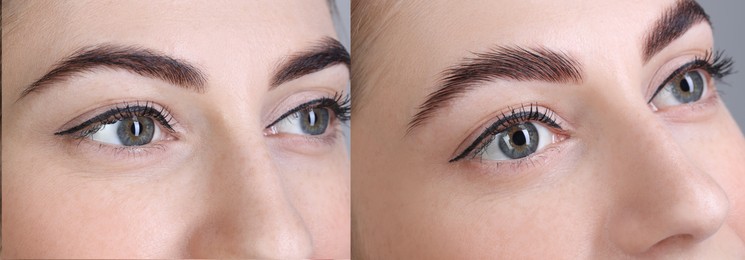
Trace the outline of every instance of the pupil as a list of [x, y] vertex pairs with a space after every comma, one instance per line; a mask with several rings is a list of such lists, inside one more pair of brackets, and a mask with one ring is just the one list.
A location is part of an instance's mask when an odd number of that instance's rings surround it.
[[515, 145], [520, 146], [525, 145], [526, 143], [526, 138], [522, 130], [517, 132], [515, 132], [512, 136], [512, 140]]
[[690, 92], [690, 87], [688, 82], [688, 78], [683, 78], [685, 79], [681, 80], [680, 87], [683, 92]]

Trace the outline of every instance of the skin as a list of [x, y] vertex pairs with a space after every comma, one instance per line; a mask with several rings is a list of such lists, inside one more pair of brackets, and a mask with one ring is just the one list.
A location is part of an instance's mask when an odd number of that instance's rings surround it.
[[[2, 46], [2, 174], [2, 258], [349, 258], [349, 163], [340, 124], [336, 122], [322, 139], [290, 134], [264, 136], [264, 128], [282, 114], [304, 102], [344, 91], [349, 77], [347, 66], [336, 65], [269, 89], [271, 77], [279, 61], [293, 53], [307, 49], [324, 36], [336, 38], [328, 6], [324, 1], [261, 2], [245, 1], [223, 2], [145, 2], [123, 1], [3, 2], [3, 12], [14, 10], [12, 22], [4, 19]], [[199, 93], [175, 87], [168, 83], [119, 70], [96, 69], [17, 100], [23, 87], [38, 79], [58, 61], [81, 47], [103, 43], [143, 46], [194, 64], [207, 75], [206, 91]], [[117, 150], [90, 140], [74, 140], [53, 134], [83, 114], [124, 101], [150, 101], [168, 108], [177, 124], [171, 138], [139, 151]]]
[[[353, 87], [365, 87], [363, 98], [355, 97], [352, 149], [353, 221], [353, 254], [355, 258], [386, 259], [543, 259], [547, 256], [557, 259], [742, 259], [745, 255], [745, 148], [745, 139], [722, 102], [712, 94], [703, 102], [653, 111], [646, 103], [653, 91], [672, 71], [697, 56], [702, 57], [714, 44], [709, 24], [697, 24], [644, 65], [642, 58], [642, 38], [665, 9], [675, 4], [673, 0], [656, 1], [440, 1], [423, 3], [410, 1], [368, 16], [388, 19], [373, 36], [358, 34], [354, 37], [375, 37], [367, 47], [354, 46], [356, 62], [364, 73], [354, 72]], [[427, 95], [436, 89], [440, 72], [474, 52], [484, 51], [493, 46], [542, 46], [567, 53], [583, 64], [583, 82], [560, 84], [498, 80], [487, 82], [448, 104], [425, 124], [406, 135], [409, 122]], [[563, 137], [520, 164], [498, 163], [478, 159], [448, 163], [503, 110], [534, 102], [555, 112], [565, 131], [556, 135]]]

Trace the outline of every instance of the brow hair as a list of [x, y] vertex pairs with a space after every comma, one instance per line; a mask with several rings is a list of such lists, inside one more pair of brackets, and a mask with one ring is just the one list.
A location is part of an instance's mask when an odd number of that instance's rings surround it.
[[678, 0], [676, 4], [666, 9], [648, 33], [644, 41], [644, 46], [643, 59], [646, 64], [654, 55], [666, 47], [669, 43], [678, 38], [696, 24], [705, 21], [711, 25], [710, 18], [699, 4], [692, 0]]
[[149, 49], [133, 46], [125, 46], [109, 44], [103, 44], [84, 48], [75, 52], [70, 56], [59, 63], [50, 71], [22, 91], [19, 99], [31, 93], [39, 90], [53, 83], [64, 81], [74, 75], [102, 67], [116, 69], [121, 69], [144, 76], [163, 80], [170, 83], [202, 93], [206, 80], [204, 74], [196, 67], [185, 61], [170, 57]]
[[439, 86], [435, 92], [431, 93], [423, 104], [419, 107], [419, 111], [410, 122], [407, 133], [419, 126], [426, 120], [432, 116], [434, 112], [443, 107], [446, 103], [468, 91], [477, 84], [497, 79], [507, 79], [521, 81], [541, 81], [557, 83], [573, 82], [577, 83], [582, 81], [582, 72], [580, 63], [567, 54], [553, 51], [542, 47], [531, 49], [516, 47], [499, 46], [483, 53], [473, 53], [475, 57], [466, 58], [457, 64], [443, 71]]
[[327, 67], [338, 64], [343, 64], [349, 67], [351, 62], [350, 55], [339, 41], [330, 37], [325, 37], [309, 50], [291, 56], [287, 61], [280, 65], [273, 78], [271, 85], [272, 88], [277, 86], [283, 83], [321, 70]]

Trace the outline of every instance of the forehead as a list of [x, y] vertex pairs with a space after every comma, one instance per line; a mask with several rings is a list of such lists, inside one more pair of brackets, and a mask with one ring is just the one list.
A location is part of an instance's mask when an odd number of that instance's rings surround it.
[[3, 37], [3, 60], [12, 61], [17, 71], [32, 75], [15, 85], [28, 84], [47, 70], [57, 61], [81, 47], [104, 43], [112, 43], [141, 46], [158, 50], [168, 55], [191, 60], [207, 71], [223, 71], [227, 68], [240, 68], [244, 70], [241, 74], [248, 74], [245, 68], [258, 68], [273, 69], [278, 57], [302, 48], [324, 36], [335, 36], [328, 5], [324, 0], [306, 1], [61, 1], [51, 2], [41, 1], [24, 3], [12, 9], [16, 14], [8, 27], [13, 29]]

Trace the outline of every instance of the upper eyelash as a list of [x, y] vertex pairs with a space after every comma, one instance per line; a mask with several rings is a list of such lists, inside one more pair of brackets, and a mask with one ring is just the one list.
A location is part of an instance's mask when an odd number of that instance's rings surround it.
[[691, 70], [700, 69], [704, 70], [716, 80], [719, 80], [733, 73], [732, 69], [734, 62], [731, 57], [724, 57], [724, 51], [720, 50], [715, 53], [712, 59], [712, 52], [708, 51], [704, 58], [697, 57], [692, 61], [683, 65], [677, 69], [662, 82], [657, 88], [647, 103], [651, 103], [658, 94], [667, 84], [671, 80]]
[[55, 135], [67, 135], [80, 132], [79, 137], [87, 137], [97, 132], [104, 125], [113, 123], [120, 120], [137, 116], [147, 116], [153, 118], [170, 131], [174, 131], [173, 126], [172, 117], [165, 107], [155, 108], [152, 102], [146, 100], [143, 105], [139, 101], [132, 103], [127, 103], [121, 104], [78, 125], [62, 131], [56, 132]]
[[497, 116], [497, 120], [483, 131], [482, 134], [477, 137], [472, 144], [467, 147], [463, 152], [449, 161], [450, 162], [454, 162], [462, 159], [470, 154], [476, 156], [484, 151], [484, 148], [488, 146], [493, 140], [491, 137], [503, 131], [513, 125], [530, 121], [536, 121], [544, 123], [551, 127], [558, 129], [562, 129], [555, 119], [555, 114], [547, 108], [542, 112], [539, 111], [539, 107], [535, 104], [531, 104], [527, 105], [523, 105], [518, 108], [510, 108], [508, 113], [503, 112]]
[[351, 119], [351, 108], [350, 104], [351, 100], [349, 95], [345, 95], [342, 93], [336, 93], [332, 98], [326, 97], [318, 99], [313, 100], [302, 104], [294, 108], [283, 114], [277, 119], [271, 123], [265, 128], [269, 128], [289, 116], [297, 112], [310, 109], [317, 108], [327, 108], [332, 110], [335, 114], [337, 119], [343, 122], [345, 122]]

